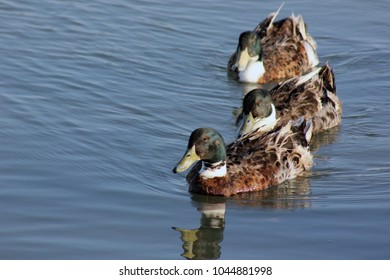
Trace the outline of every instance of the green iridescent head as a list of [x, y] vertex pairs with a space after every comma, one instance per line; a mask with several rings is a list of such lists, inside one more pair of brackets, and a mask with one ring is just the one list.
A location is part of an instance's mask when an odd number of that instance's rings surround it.
[[276, 114], [272, 99], [268, 91], [264, 89], [254, 89], [247, 94], [244, 98], [243, 103], [243, 117], [242, 124], [239, 131], [239, 136], [244, 135], [253, 131], [260, 128], [263, 131], [269, 130], [273, 128], [276, 122]]
[[226, 151], [225, 144], [223, 138], [215, 129], [211, 128], [198, 128], [192, 132], [191, 136], [190, 136], [186, 152], [180, 161], [173, 170], [174, 173], [182, 172], [188, 169], [191, 165], [197, 161], [201, 160], [208, 164], [212, 164], [227, 160], [226, 159]]
[[234, 69], [241, 71], [245, 70], [250, 61], [262, 60], [262, 51], [260, 42], [260, 38], [256, 32], [250, 31], [246, 31], [241, 34], [239, 38], [239, 42], [237, 48], [237, 55], [235, 64], [233, 66]]

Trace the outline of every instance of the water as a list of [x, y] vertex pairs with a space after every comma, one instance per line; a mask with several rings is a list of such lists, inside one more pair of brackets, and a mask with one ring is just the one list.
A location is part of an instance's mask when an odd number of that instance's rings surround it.
[[190, 132], [197, 127], [214, 126], [230, 143], [235, 134], [233, 111], [240, 106], [244, 86], [227, 78], [225, 67], [240, 32], [250, 29], [281, 4], [274, 1], [212, 1], [103, 0], [93, 1], [33, 1], [22, 0], [0, 2], [0, 73], [0, 259], [180, 259], [187, 258], [252, 259], [390, 259], [390, 169], [389, 158], [390, 124], [390, 52], [388, 48], [390, 42], [389, 1], [379, 1], [286, 1], [280, 17], [288, 16], [293, 12], [303, 15], [312, 36], [316, 39], [321, 62], [328, 62], [334, 68], [338, 93], [344, 104], [343, 122], [341, 126], [316, 137], [313, 147], [315, 151], [315, 165], [310, 177], [296, 179], [264, 192], [226, 199], [188, 194], [184, 175], [175, 175], [171, 171], [184, 152]]

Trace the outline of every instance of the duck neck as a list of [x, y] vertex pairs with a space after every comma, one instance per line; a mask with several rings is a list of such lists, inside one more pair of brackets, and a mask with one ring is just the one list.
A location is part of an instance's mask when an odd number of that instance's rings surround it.
[[257, 83], [258, 81], [265, 73], [263, 62], [259, 57], [258, 59], [254, 59], [248, 62], [247, 67], [242, 71], [238, 73], [239, 79], [240, 81], [244, 82], [253, 83]]
[[202, 167], [199, 173], [200, 176], [206, 179], [209, 179], [217, 177], [224, 177], [227, 173], [226, 162], [225, 160], [221, 160], [221, 161], [213, 163], [209, 163], [202, 161]]

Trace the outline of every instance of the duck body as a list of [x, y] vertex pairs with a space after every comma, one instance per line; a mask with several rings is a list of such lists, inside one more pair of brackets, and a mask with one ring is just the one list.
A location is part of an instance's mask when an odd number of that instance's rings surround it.
[[[311, 137], [311, 123], [302, 120], [288, 123], [286, 125], [266, 134], [252, 133], [238, 139], [226, 147], [220, 134], [211, 144], [207, 143], [211, 137], [204, 135], [215, 135], [216, 131], [210, 128], [202, 128], [194, 131], [191, 135], [187, 150], [182, 159], [174, 169], [174, 173], [185, 171], [195, 161], [199, 160], [190, 171], [187, 176], [190, 192], [221, 196], [230, 196], [242, 193], [257, 191], [265, 189], [301, 175], [312, 167], [312, 156], [309, 151], [308, 143]], [[211, 151], [205, 145], [211, 147], [222, 145], [225, 152], [218, 157], [210, 157]], [[193, 135], [198, 133], [199, 137], [195, 142]], [[196, 154], [194, 158], [192, 151]]]
[[274, 127], [284, 125], [291, 120], [296, 120], [303, 116], [306, 120], [311, 119], [313, 127], [313, 134], [318, 133], [336, 126], [341, 123], [342, 109], [342, 104], [336, 93], [336, 86], [333, 71], [326, 63], [323, 67], [318, 67], [304, 76], [292, 78], [268, 91], [264, 89], [255, 89], [251, 91], [244, 97], [243, 104], [243, 110], [241, 114], [237, 119], [237, 123], [241, 122], [241, 126], [239, 130], [239, 135], [243, 135], [252, 131], [257, 130], [265, 132], [270, 130]]
[[272, 13], [252, 31], [243, 32], [240, 36], [236, 52], [233, 53], [228, 63], [228, 72], [233, 78], [242, 82], [251, 83], [266, 84], [275, 81], [281, 81], [305, 73], [318, 64], [318, 59], [316, 51], [317, 46], [314, 40], [307, 31], [302, 17], [293, 15], [287, 18], [274, 22], [274, 21], [280, 9], [276, 12]]

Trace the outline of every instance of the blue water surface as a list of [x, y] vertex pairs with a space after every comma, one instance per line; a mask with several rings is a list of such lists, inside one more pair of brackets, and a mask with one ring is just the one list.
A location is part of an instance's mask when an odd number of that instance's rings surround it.
[[227, 60], [235, 48], [240, 32], [251, 29], [282, 3], [274, 1], [238, 1], [225, 0], [205, 1], [152, 0], [40, 1], [0, 1], [0, 233], [0, 259], [351, 259], [390, 259], [390, 165], [389, 161], [390, 125], [390, 26], [388, 1], [286, 1], [279, 18], [302, 13], [310, 32], [317, 42], [321, 63], [327, 62], [334, 68], [338, 94], [344, 103], [342, 126], [316, 136], [313, 146], [315, 165], [310, 176], [293, 180], [266, 191], [225, 199], [189, 194], [184, 174], [173, 174], [171, 170], [184, 152], [190, 132], [199, 127], [215, 127], [229, 143], [235, 138], [234, 113], [241, 103], [244, 86], [228, 78], [226, 71]]

